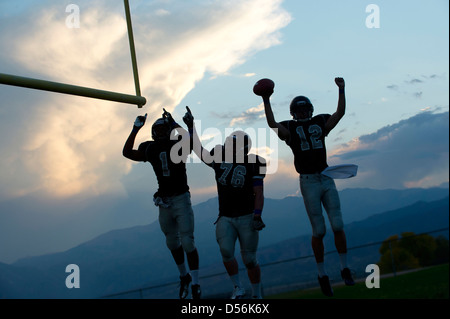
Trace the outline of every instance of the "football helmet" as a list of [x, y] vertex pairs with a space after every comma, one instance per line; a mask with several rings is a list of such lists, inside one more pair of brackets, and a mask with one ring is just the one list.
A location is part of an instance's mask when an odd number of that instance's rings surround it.
[[249, 151], [251, 148], [251, 139], [249, 135], [243, 131], [235, 131], [228, 136], [225, 141], [224, 145], [225, 153], [228, 154], [233, 154], [233, 158], [240, 156], [244, 156], [248, 155]]
[[[311, 119], [314, 111], [314, 108], [311, 102], [307, 97], [303, 96], [296, 96], [292, 101], [290, 105], [290, 113], [293, 117], [296, 120], [303, 121]], [[299, 111], [302, 115], [300, 118], [298, 115]]]
[[152, 126], [152, 137], [156, 142], [156, 140], [169, 139], [171, 131], [170, 126], [167, 120], [163, 118], [160, 118], [156, 120]]

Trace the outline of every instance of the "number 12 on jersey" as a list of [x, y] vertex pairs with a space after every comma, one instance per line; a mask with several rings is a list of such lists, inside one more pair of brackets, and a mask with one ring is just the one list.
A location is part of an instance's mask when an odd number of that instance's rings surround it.
[[[311, 144], [313, 149], [319, 149], [323, 148], [323, 144], [321, 140], [320, 139], [322, 136], [322, 130], [320, 126], [315, 124], [312, 125], [308, 127], [308, 132], [311, 134], [310, 137]], [[308, 141], [305, 133], [302, 126], [297, 126], [296, 131], [299, 136], [301, 143], [301, 150], [304, 151], [310, 150], [311, 147]]]

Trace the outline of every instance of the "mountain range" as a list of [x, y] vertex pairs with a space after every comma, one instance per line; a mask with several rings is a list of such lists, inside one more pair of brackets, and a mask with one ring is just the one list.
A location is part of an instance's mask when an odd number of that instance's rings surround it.
[[[142, 297], [143, 291], [146, 298], [176, 298], [176, 287], [165, 284], [178, 282], [177, 270], [157, 222], [148, 224], [110, 231], [84, 243], [62, 252], [23, 258], [11, 264], [0, 263], [0, 298], [95, 298], [146, 287], [162, 287], [153, 289], [139, 290], [140, 295], [129, 295], [133, 297]], [[393, 234], [398, 234], [404, 231], [425, 232], [444, 228], [448, 228], [449, 188], [385, 190], [361, 189], [347, 189], [340, 192], [342, 209], [350, 247], [381, 241]], [[311, 256], [310, 241], [310, 226], [301, 197], [287, 197], [275, 200], [266, 198], [263, 215], [263, 219], [267, 226], [260, 234], [258, 258], [261, 265], [266, 290], [296, 282], [303, 282], [315, 277], [313, 258], [301, 258]], [[226, 278], [215, 236], [215, 228], [213, 224], [217, 218], [218, 206], [216, 197], [193, 207], [195, 215], [195, 240], [199, 252], [203, 290], [205, 296], [221, 293], [220, 289], [231, 290], [230, 283], [222, 284]], [[349, 261], [361, 271], [363, 264], [378, 262], [377, 245], [367, 249], [355, 249]], [[65, 284], [68, 274], [65, 270], [68, 264], [77, 264], [80, 270], [80, 288], [68, 289]], [[332, 233], [328, 231], [325, 242], [328, 252], [334, 249]], [[330, 267], [337, 256], [330, 256]], [[282, 262], [291, 259], [295, 261]]]

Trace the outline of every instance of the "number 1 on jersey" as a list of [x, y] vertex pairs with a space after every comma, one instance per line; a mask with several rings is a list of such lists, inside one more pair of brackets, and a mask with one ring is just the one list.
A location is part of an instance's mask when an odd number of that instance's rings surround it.
[[163, 176], [167, 177], [170, 176], [170, 171], [168, 167], [167, 153], [165, 152], [161, 152], [159, 157], [161, 161], [162, 165], [162, 168]]

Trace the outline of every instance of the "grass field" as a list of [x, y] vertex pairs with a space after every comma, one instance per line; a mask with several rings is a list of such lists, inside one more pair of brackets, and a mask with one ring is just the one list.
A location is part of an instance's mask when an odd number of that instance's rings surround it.
[[[334, 295], [333, 299], [449, 299], [449, 265], [445, 264], [428, 268], [391, 277], [380, 277], [380, 288], [366, 288], [365, 281], [359, 282], [354, 286], [350, 287], [341, 285], [337, 286], [333, 285]], [[309, 289], [274, 295], [264, 297], [268, 299], [330, 299], [321, 293], [320, 288], [315, 289]]]

